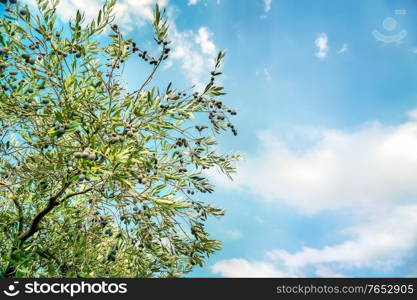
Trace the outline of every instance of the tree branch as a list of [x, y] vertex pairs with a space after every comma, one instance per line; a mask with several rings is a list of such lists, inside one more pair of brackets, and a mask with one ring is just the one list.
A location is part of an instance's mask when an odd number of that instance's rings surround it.
[[31, 224], [29, 230], [20, 235], [18, 238], [19, 241], [24, 242], [38, 231], [38, 227], [43, 218], [58, 205], [61, 203], [56, 200], [66, 191], [66, 190], [71, 184], [71, 183], [67, 181], [57, 193], [48, 200], [48, 203], [46, 207], [36, 215]]

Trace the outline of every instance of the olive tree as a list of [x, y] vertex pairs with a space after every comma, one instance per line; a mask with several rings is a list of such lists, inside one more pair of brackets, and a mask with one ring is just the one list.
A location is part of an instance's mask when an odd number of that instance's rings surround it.
[[[127, 39], [114, 21], [113, 9], [117, 0], [107, 0], [94, 20], [87, 20], [80, 10], [67, 24], [58, 19], [56, 12], [59, 0], [37, 0], [37, 9], [13, 0], [4, 1], [4, 13], [0, 20], [0, 257], [0, 274], [4, 277], [178, 277], [205, 263], [209, 255], [221, 248], [220, 242], [211, 238], [205, 227], [208, 216], [222, 216], [225, 211], [201, 200], [202, 193], [213, 193], [213, 186], [208, 180], [206, 170], [216, 168], [230, 177], [239, 155], [218, 153], [215, 136], [223, 132], [238, 133], [228, 118], [237, 113], [218, 99], [225, 94], [217, 79], [224, 52], [218, 54], [204, 89], [198, 91], [193, 87], [180, 91], [171, 84], [163, 87], [151, 87], [153, 79], [170, 54], [169, 28], [165, 12], [156, 6], [154, 10], [154, 46], [147, 51], [132, 39]], [[129, 59], [140, 59], [150, 74], [138, 82], [127, 84], [122, 75]]]

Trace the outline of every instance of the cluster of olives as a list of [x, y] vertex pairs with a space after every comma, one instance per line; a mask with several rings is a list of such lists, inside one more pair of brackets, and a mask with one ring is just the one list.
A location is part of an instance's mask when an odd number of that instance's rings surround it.
[[234, 127], [235, 126], [229, 123], [227, 126], [230, 128], [231, 128], [231, 130], [234, 136], [237, 136], [238, 132], [237, 134], [237, 129]]
[[[141, 51], [137, 46], [137, 45], [133, 40], [132, 42], [132, 52], [134, 53], [139, 52], [139, 58], [143, 59], [144, 61], [148, 62], [148, 60], [151, 65], [156, 65], [158, 64], [158, 60], [153, 57], [151, 57], [149, 56], [147, 51], [145, 50]], [[166, 47], [168, 44], [168, 42], [158, 41], [158, 44], [162, 44], [164, 45], [163, 52], [166, 56], [162, 58], [165, 59], [166, 59], [168, 54], [169, 53], [171, 49]]]
[[221, 109], [223, 105], [224, 104], [220, 101], [214, 101], [213, 104], [213, 106], [218, 107], [216, 108]]
[[188, 147], [188, 145], [189, 145], [187, 140], [184, 138], [178, 138], [176, 142], [176, 146], [181, 147]]
[[111, 136], [110, 141], [109, 140], [110, 144], [115, 144], [119, 142], [123, 142], [124, 141], [124, 137], [119, 135], [115, 133], [114, 132]]
[[133, 135], [138, 131], [137, 128], [132, 128], [132, 126], [131, 125], [127, 125], [124, 131], [124, 133], [125, 133], [127, 137], [131, 138], [135, 136]]
[[212, 112], [210, 112], [209, 117], [209, 119], [213, 122], [215, 121], [212, 119], [217, 118], [217, 120], [224, 121], [225, 119], [225, 115], [222, 113], [218, 113], [216, 114]]
[[77, 159], [83, 159], [91, 161], [97, 160], [95, 159], [97, 158], [96, 154], [95, 154], [91, 152], [86, 150], [87, 151], [79, 152], [74, 153], [74, 157]]
[[65, 133], [70, 127], [69, 124], [56, 124], [54, 127], [57, 132], [57, 136], [60, 137], [62, 137]]
[[84, 173], [79, 176], [79, 181], [89, 181], [90, 179], [86, 176], [86, 172], [82, 172]]
[[[221, 112], [214, 110], [209, 113], [209, 119], [212, 124], [216, 124], [216, 120], [220, 121], [224, 121], [226, 118], [226, 116]], [[229, 124], [228, 122], [227, 127], [231, 128], [231, 130], [234, 136], [235, 136], [237, 135], [237, 131], [235, 127], [230, 122]], [[210, 105], [211, 108], [215, 107], [212, 105], [215, 105], [218, 109], [220, 105], [222, 105], [220, 101], [216, 102], [212, 101], [214, 102]], [[227, 112], [231, 114], [233, 116], [237, 115], [237, 114], [236, 110], [230, 109], [228, 109]]]
[[164, 111], [169, 109], [171, 107], [169, 105], [165, 105], [161, 104], [160, 107], [163, 111], [164, 109]]
[[132, 126], [131, 125], [127, 125], [123, 132], [123, 134], [112, 133], [110, 137], [109, 143], [111, 144], [115, 144], [119, 142], [123, 142], [125, 140], [124, 135], [128, 137], [129, 138], [133, 138], [138, 130], [137, 128], [132, 128]]
[[146, 184], [148, 181], [146, 177], [140, 176], [142, 177], [138, 177], [138, 182], [141, 184]]
[[237, 113], [236, 110], [228, 109], [228, 111], [227, 112], [234, 116], [238, 114]]
[[37, 41], [36, 42], [30, 45], [29, 48], [32, 50], [39, 49], [40, 45], [40, 43], [41, 42]]
[[[108, 225], [108, 222], [105, 217], [104, 217], [100, 215], [99, 217], [101, 226], [104, 228], [105, 227]], [[95, 213], [99, 214], [98, 212]]]
[[137, 48], [137, 44], [136, 43], [132, 41], [132, 48], [133, 46], [132, 51], [134, 53], [140, 50], [141, 49]]
[[21, 55], [23, 56], [22, 57], [25, 61], [27, 63], [31, 65], [34, 65], [36, 61], [33, 57], [26, 53], [25, 53]]
[[113, 251], [108, 254], [107, 259], [108, 261], [115, 262], [116, 260], [116, 251], [113, 250]]
[[188, 170], [186, 168], [182, 168], [178, 170], [180, 173], [186, 173]]
[[52, 52], [58, 55], [65, 57], [64, 58], [68, 56], [68, 54], [60, 50], [57, 50]]
[[146, 50], [144, 51], [140, 54], [139, 55], [140, 58], [147, 62], [148, 60], [151, 65], [157, 65], [158, 61], [155, 58], [151, 57], [148, 55]]

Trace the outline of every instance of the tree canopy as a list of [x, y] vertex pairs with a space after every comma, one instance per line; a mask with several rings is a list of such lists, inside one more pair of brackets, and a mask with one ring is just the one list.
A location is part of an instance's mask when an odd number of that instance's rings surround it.
[[[218, 153], [216, 135], [229, 130], [234, 136], [238, 133], [229, 119], [235, 112], [218, 99], [225, 94], [217, 79], [225, 52], [221, 51], [216, 58], [204, 89], [177, 90], [172, 83], [165, 87], [152, 87], [152, 81], [170, 54], [169, 27], [164, 11], [156, 5], [153, 19], [155, 47], [146, 51], [140, 44], [126, 37], [114, 21], [113, 10], [117, 0], [108, 0], [93, 20], [87, 20], [79, 10], [70, 22], [64, 23], [57, 18], [58, 0], [37, 0], [38, 8], [31, 7], [14, 0], [3, 0], [5, 11], [0, 20], [0, 273], [2, 277], [177, 277], [191, 271], [195, 265], [203, 265], [210, 254], [221, 248], [220, 242], [212, 238], [204, 227], [208, 217], [224, 215], [225, 211], [198, 199], [201, 194], [214, 192], [214, 188], [207, 178], [206, 170], [216, 168], [230, 177], [239, 155]], [[150, 72], [141, 82], [127, 84], [122, 76], [129, 59], [140, 59]]]

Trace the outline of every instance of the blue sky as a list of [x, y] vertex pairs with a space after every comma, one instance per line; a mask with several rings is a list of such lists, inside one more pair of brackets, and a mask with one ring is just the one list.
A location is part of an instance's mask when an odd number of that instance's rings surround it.
[[[337, 276], [417, 276], [416, 252], [417, 244], [417, 121], [417, 5], [415, 1], [333, 0], [249, 0], [245, 1], [223, 0], [164, 0], [160, 2], [170, 13], [173, 54], [157, 82], [163, 86], [174, 77], [178, 86], [200, 85], [207, 78], [210, 62], [217, 50], [227, 49], [222, 81], [229, 94], [223, 99], [230, 107], [236, 107], [239, 113], [236, 119], [239, 135], [235, 138], [230, 135], [220, 137], [222, 151], [238, 151], [245, 157], [233, 183], [214, 172], [209, 173], [218, 190], [206, 199], [227, 209], [228, 213], [224, 218], [210, 221], [209, 227], [215, 237], [223, 241], [224, 249], [211, 257], [206, 267], [195, 270], [190, 276], [204, 277]], [[118, 22], [126, 32], [140, 43], [150, 46], [148, 21], [154, 0], [120, 0]], [[93, 16], [102, 1], [62, 0], [61, 18], [66, 21], [76, 7], [86, 11], [87, 16]], [[133, 82], [147, 70], [141, 65], [129, 61], [131, 67], [126, 76], [128, 81]]]

